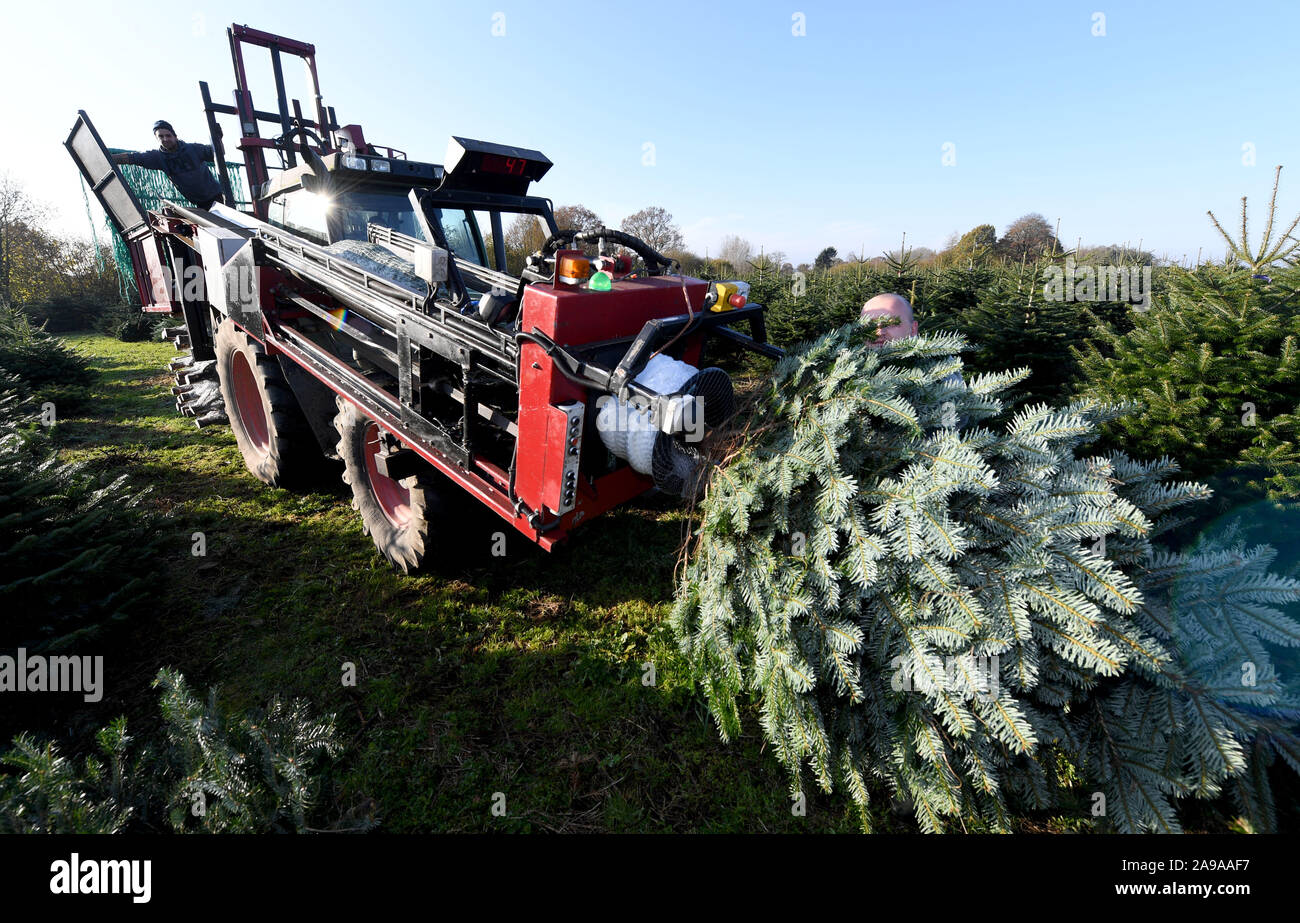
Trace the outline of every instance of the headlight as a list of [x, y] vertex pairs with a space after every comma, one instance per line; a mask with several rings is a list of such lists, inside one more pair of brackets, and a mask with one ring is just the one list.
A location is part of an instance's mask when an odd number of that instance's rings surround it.
[[370, 170], [378, 172], [391, 172], [391, 166], [388, 160], [382, 159], [375, 159], [370, 161]]
[[354, 155], [345, 155], [342, 159], [343, 166], [348, 169], [359, 170], [367, 170], [366, 160], [362, 157]]

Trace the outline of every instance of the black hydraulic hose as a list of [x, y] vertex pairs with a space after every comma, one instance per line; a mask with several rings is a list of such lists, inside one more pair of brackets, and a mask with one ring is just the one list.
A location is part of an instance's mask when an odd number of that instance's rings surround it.
[[555, 364], [556, 369], [567, 379], [577, 385], [588, 388], [602, 387], [602, 383], [598, 378], [584, 377], [585, 370], [592, 366], [574, 357], [544, 334], [535, 329], [532, 333], [519, 331], [514, 334], [515, 341], [532, 343], [542, 349]]
[[307, 143], [308, 140], [314, 141], [317, 147], [323, 148], [323, 142], [313, 131], [299, 124], [295, 124], [289, 131], [282, 136], [280, 140], [287, 144], [292, 144], [292, 139], [296, 137], [301, 136], [300, 148], [304, 156], [308, 156], [310, 149]]
[[550, 236], [541, 249], [544, 255], [554, 254], [560, 243], [571, 242], [594, 242], [603, 239], [612, 241], [626, 247], [639, 255], [646, 263], [650, 275], [661, 275], [668, 271], [676, 262], [660, 253], [642, 240], [626, 232], [602, 227], [598, 229], [587, 231], [578, 231], [570, 229], [563, 229]]
[[578, 232], [576, 229], [560, 229], [550, 236], [544, 243], [541, 250], [544, 255], [549, 255], [555, 252], [558, 248], [560, 243], [571, 242]]
[[320, 138], [308, 128], [297, 123], [295, 118], [293, 127], [275, 139], [277, 153], [281, 156], [282, 163], [286, 163], [284, 156], [286, 150], [292, 151], [295, 147], [294, 138], [300, 139], [296, 146], [300, 148], [305, 160], [311, 167], [320, 180], [326, 180], [327, 174], [323, 162], [318, 154], [309, 146], [308, 141], [314, 141], [318, 147], [323, 149], [324, 145]]
[[574, 236], [575, 241], [589, 242], [604, 239], [611, 240], [637, 252], [648, 264], [653, 261], [666, 271], [676, 262], [661, 254], [648, 244], [632, 235], [622, 231], [606, 228], [601, 228], [596, 230], [581, 232]]

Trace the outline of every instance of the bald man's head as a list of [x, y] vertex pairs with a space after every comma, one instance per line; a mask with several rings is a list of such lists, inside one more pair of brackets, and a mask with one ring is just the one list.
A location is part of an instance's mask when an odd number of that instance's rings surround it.
[[[866, 302], [861, 311], [861, 318], [865, 320], [869, 318], [886, 323], [881, 329], [877, 344], [890, 340], [895, 340], [917, 335], [919, 331], [919, 324], [915, 319], [911, 305], [906, 299], [899, 295], [891, 293], [884, 293], [875, 296]], [[888, 324], [888, 318], [897, 318], [898, 324]]]

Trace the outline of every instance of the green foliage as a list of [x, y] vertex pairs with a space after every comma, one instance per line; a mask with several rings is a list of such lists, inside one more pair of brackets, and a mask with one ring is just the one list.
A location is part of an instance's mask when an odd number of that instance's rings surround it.
[[1079, 395], [1101, 401], [1140, 402], [1141, 411], [1112, 422], [1103, 430], [1107, 443], [1143, 456], [1174, 455], [1192, 477], [1213, 478], [1229, 503], [1266, 490], [1275, 497], [1299, 498], [1300, 460], [1297, 455], [1296, 420], [1300, 404], [1300, 310], [1300, 269], [1274, 271], [1271, 281], [1254, 277], [1249, 270], [1220, 271], [1207, 269], [1191, 272], [1173, 269], [1168, 278], [1168, 292], [1147, 312], [1133, 312], [1131, 330], [1122, 334], [1099, 326], [1095, 340], [1076, 351], [1079, 364]]
[[108, 280], [109, 284], [102, 293], [57, 293], [34, 303], [24, 304], [23, 309], [34, 322], [50, 332], [56, 332], [95, 329], [105, 311], [105, 306], [116, 305], [120, 300], [115, 272]]
[[[956, 331], [974, 309], [993, 292], [1005, 294], [1010, 287], [1008, 274], [1000, 268], [973, 261], [963, 265], [955, 265], [927, 275], [918, 287], [921, 294], [921, 304], [916, 306], [928, 314], [928, 328]], [[1015, 277], [1017, 295], [1027, 280], [1023, 272], [1018, 272]]]
[[26, 312], [15, 306], [0, 304], [0, 373], [16, 376], [19, 380], [16, 387], [23, 397], [40, 403], [51, 401], [65, 409], [72, 407], [82, 396], [83, 389], [93, 378], [84, 357], [31, 321]]
[[[513, 275], [517, 275], [522, 272], [528, 255], [540, 249], [545, 242], [547, 235], [543, 224], [536, 215], [521, 214], [516, 216], [505, 230], [504, 235], [507, 264], [503, 269]], [[485, 242], [486, 249], [490, 252], [494, 252], [494, 245], [490, 235]]]
[[52, 331], [84, 328], [102, 305], [118, 300], [117, 274], [113, 269], [107, 248], [101, 248], [96, 241], [59, 236], [45, 227], [50, 214], [47, 208], [31, 198], [20, 185], [7, 176], [0, 176], [0, 304], [11, 303], [26, 310], [35, 322]]
[[1021, 217], [1011, 224], [996, 244], [997, 251], [1004, 259], [1014, 262], [1023, 262], [1036, 260], [1044, 255], [1057, 253], [1061, 249], [1057, 241], [1052, 227], [1040, 213], [1031, 213]]
[[837, 248], [828, 246], [821, 251], [815, 259], [814, 264], [815, 268], [821, 270], [828, 269], [836, 263], [838, 258]]
[[100, 756], [87, 757], [79, 770], [73, 760], [62, 755], [54, 742], [40, 744], [27, 733], [14, 737], [12, 749], [0, 756], [0, 765], [17, 771], [0, 777], [0, 831], [8, 833], [47, 833], [106, 834], [122, 832], [135, 813], [136, 786], [144, 772], [142, 759], [130, 764], [127, 751], [131, 740], [127, 733], [125, 719], [119, 718], [98, 732], [96, 741]]
[[1241, 202], [1241, 228], [1239, 238], [1234, 238], [1226, 232], [1211, 210], [1206, 213], [1228, 246], [1228, 264], [1244, 266], [1254, 273], [1263, 273], [1277, 262], [1294, 261], [1300, 246], [1293, 233], [1300, 224], [1299, 214], [1285, 231], [1274, 239], [1273, 231], [1276, 214], [1276, 202], [1282, 165], [1275, 168], [1275, 177], [1267, 214], [1266, 225], [1257, 248], [1252, 249], [1249, 238], [1247, 197], [1243, 196]]
[[89, 472], [85, 463], [61, 464], [45, 432], [21, 409], [17, 393], [0, 390], [0, 608], [6, 613], [1, 620], [7, 640], [35, 649], [64, 648], [80, 639], [98, 635], [138, 610], [148, 597], [155, 565], [150, 556], [158, 551], [162, 540], [157, 517], [147, 514], [143, 501], [148, 491], [131, 494], [125, 474], [106, 482]]
[[[166, 809], [173, 829], [244, 833], [304, 831], [316, 788], [312, 770], [319, 759], [338, 756], [342, 750], [335, 738], [334, 718], [314, 719], [305, 701], [282, 702], [277, 696], [267, 708], [232, 719], [221, 714], [213, 688], [204, 704], [189, 691], [181, 674], [163, 669], [153, 684], [161, 689], [170, 764], [183, 770], [172, 788]], [[197, 798], [206, 806], [202, 817], [196, 817], [193, 808]]]
[[52, 743], [39, 744], [28, 734], [19, 734], [0, 763], [19, 771], [0, 776], [0, 829], [12, 832], [49, 833], [116, 833], [128, 828], [130, 822], [165, 815], [174, 832], [237, 833], [304, 832], [318, 787], [316, 773], [322, 759], [338, 757], [342, 749], [336, 738], [333, 715], [317, 720], [301, 700], [286, 703], [275, 697], [267, 708], [232, 718], [219, 708], [215, 688], [202, 703], [175, 670], [162, 669], [152, 685], [160, 689], [166, 741], [160, 748], [144, 748], [131, 757], [125, 719], [121, 717], [99, 732], [97, 742], [102, 758], [88, 757], [80, 769]]
[[970, 366], [982, 372], [1024, 365], [1033, 370], [1019, 397], [1027, 403], [1065, 403], [1073, 380], [1079, 374], [1075, 348], [1093, 336], [1111, 334], [1127, 326], [1131, 308], [1123, 303], [1081, 303], [1044, 297], [1045, 262], [1037, 262], [993, 275], [977, 293], [974, 305], [960, 308], [949, 323], [973, 344]]
[[144, 313], [139, 305], [118, 302], [101, 309], [95, 323], [95, 328], [124, 342], [136, 342], [149, 338], [157, 324], [156, 315]]
[[967, 232], [950, 248], [942, 254], [943, 261], [959, 267], [986, 266], [995, 258], [997, 239], [996, 230], [993, 225], [982, 224]]
[[[1062, 809], [1069, 802], [1056, 753], [1107, 797], [1107, 821], [1121, 831], [1179, 829], [1174, 806], [1180, 796], [1213, 797], [1232, 784], [1268, 829], [1270, 797], [1251, 750], [1279, 753], [1295, 766], [1294, 695], [1282, 686], [1267, 645], [1300, 646], [1300, 625], [1271, 607], [1300, 599], [1300, 582], [1267, 573], [1270, 551], [1206, 546], [1181, 555], [1158, 549], [1151, 540], [1181, 522], [1172, 513], [1209, 493], [1199, 484], [1167, 481], [1179, 468], [1171, 459], [1137, 462], [1122, 453], [1077, 454], [1122, 408], [1087, 399], [1061, 409], [1040, 403], [1009, 414], [1000, 394], [1026, 377], [1026, 370], [977, 375], [958, 385], [960, 335], [920, 336], [869, 349], [872, 326], [850, 322], [780, 362], [728, 464], [718, 470], [701, 507], [700, 535], [684, 570], [670, 621], [724, 738], [739, 734], [741, 699], [756, 694], [764, 735], [790, 773], [791, 794], [804, 791], [805, 771], [822, 791], [846, 788], [869, 828], [882, 789], [911, 803], [922, 830], [1008, 829], [1011, 811]], [[1255, 686], [1241, 680], [1243, 658], [1254, 664]]]
[[[1074, 347], [1103, 332], [1127, 332], [1133, 311], [1124, 303], [1045, 300], [1044, 292], [1046, 269], [1062, 260], [1006, 264], [974, 261], [923, 265], [905, 248], [879, 261], [837, 265], [830, 270], [791, 277], [750, 275], [751, 300], [766, 306], [768, 336], [786, 349], [796, 347], [856, 318], [866, 300], [885, 291], [901, 294], [912, 302], [923, 333], [946, 331], [962, 333], [974, 346], [966, 362], [976, 372], [991, 372], [1026, 363], [1034, 370], [1022, 392], [1022, 400], [1067, 403], [1078, 368]], [[1164, 268], [1152, 272], [1152, 283], [1157, 296], [1163, 289]]]

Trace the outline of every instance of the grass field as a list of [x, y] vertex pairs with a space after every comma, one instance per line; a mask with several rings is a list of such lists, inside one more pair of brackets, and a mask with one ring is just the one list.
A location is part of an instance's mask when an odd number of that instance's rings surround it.
[[[109, 649], [105, 699], [70, 719], [83, 730], [125, 713], [137, 735], [157, 731], [157, 696], [148, 683], [163, 665], [180, 669], [195, 688], [219, 687], [222, 700], [240, 710], [264, 704], [274, 695], [307, 698], [317, 713], [335, 713], [345, 753], [327, 768], [313, 827], [338, 830], [370, 816], [382, 831], [855, 831], [861, 828], [847, 796], [811, 793], [804, 817], [792, 814], [785, 775], [763, 744], [754, 708], [746, 716], [744, 737], [724, 745], [678, 656], [667, 624], [675, 558], [689, 526], [683, 513], [650, 499], [591, 522], [550, 555], [514, 537], [504, 557], [491, 557], [492, 533], [504, 527], [488, 514], [456, 513], [446, 524], [451, 546], [444, 564], [428, 575], [406, 578], [390, 570], [364, 535], [338, 474], [325, 470], [318, 490], [301, 494], [266, 488], [247, 474], [228, 426], [200, 430], [174, 413], [165, 364], [174, 353], [169, 343], [126, 343], [96, 335], [72, 335], [67, 340], [87, 355], [101, 379], [80, 411], [55, 429], [64, 459], [80, 458], [106, 473], [125, 473], [167, 517], [171, 551], [156, 562], [163, 584], [152, 612], [133, 620]], [[1061, 832], [1090, 828], [1085, 792], [1071, 817], [1021, 818], [1020, 831]], [[916, 829], [882, 792], [872, 827], [885, 832]], [[1187, 815], [1188, 829], [1226, 829], [1226, 818], [1208, 805], [1199, 821]], [[356, 664], [356, 686], [343, 684], [344, 663]], [[505, 794], [505, 817], [491, 812], [495, 792]], [[192, 554], [194, 532], [206, 540], [206, 556]], [[655, 684], [643, 684], [644, 664], [654, 664]]]

